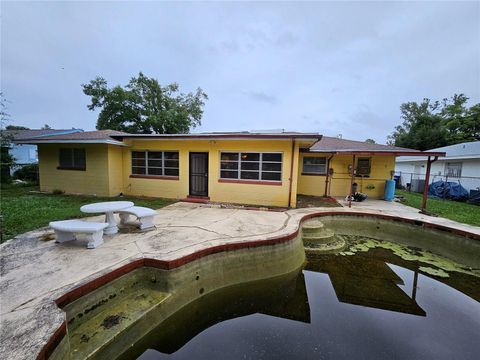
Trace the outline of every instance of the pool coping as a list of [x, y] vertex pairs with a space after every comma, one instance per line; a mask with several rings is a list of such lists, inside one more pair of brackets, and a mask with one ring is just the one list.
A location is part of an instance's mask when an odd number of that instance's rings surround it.
[[[334, 216], [350, 216], [367, 217], [398, 222], [406, 223], [424, 228], [437, 230], [474, 240], [480, 241], [480, 234], [478, 234], [445, 225], [437, 224], [422, 220], [412, 219], [394, 215], [383, 214], [371, 212], [347, 211], [316, 211], [300, 215], [295, 231], [288, 234], [275, 237], [264, 240], [245, 241], [241, 242], [212, 246], [172, 260], [161, 260], [147, 257], [135, 260], [124, 265], [72, 289], [66, 292], [53, 301], [60, 308], [61, 308], [83, 296], [136, 269], [143, 267], [152, 267], [164, 270], [169, 270], [177, 268], [206, 256], [224, 252], [258, 247], [263, 246], [270, 246], [287, 242], [297, 237], [303, 222], [315, 217]], [[64, 320], [47, 342], [42, 348], [36, 359], [41, 360], [48, 359], [62, 340], [67, 334], [67, 327], [66, 314], [64, 314]]]

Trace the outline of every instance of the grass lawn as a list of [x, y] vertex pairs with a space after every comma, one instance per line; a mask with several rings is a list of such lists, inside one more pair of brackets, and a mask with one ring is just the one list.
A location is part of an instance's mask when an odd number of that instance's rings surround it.
[[174, 200], [158, 198], [142, 198], [125, 196], [121, 198], [115, 198], [69, 195], [61, 195], [30, 193], [30, 191], [38, 190], [38, 186], [2, 185], [1, 192], [1, 208], [0, 212], [3, 217], [2, 232], [2, 242], [19, 234], [41, 227], [48, 225], [50, 221], [92, 216], [92, 214], [83, 214], [79, 209], [82, 205], [95, 202], [120, 200], [133, 201], [136, 205], [149, 207], [155, 209], [161, 208], [174, 202]]
[[[427, 201], [427, 211], [448, 219], [467, 224], [478, 226], [480, 226], [480, 206], [450, 200], [446, 200], [431, 198], [429, 197]], [[422, 201], [422, 194], [404, 191], [402, 190], [396, 190], [396, 195], [403, 196], [405, 200], [404, 204], [413, 207], [421, 209]]]

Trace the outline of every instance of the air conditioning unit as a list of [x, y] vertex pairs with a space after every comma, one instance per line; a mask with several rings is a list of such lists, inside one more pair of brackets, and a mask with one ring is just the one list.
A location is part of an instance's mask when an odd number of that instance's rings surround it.
[[425, 180], [415, 179], [413, 179], [411, 185], [411, 191], [419, 193], [423, 193], [425, 182]]

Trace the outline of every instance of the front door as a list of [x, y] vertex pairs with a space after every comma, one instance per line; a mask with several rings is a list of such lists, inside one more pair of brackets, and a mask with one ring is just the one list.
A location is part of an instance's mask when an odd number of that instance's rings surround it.
[[191, 152], [189, 158], [189, 171], [190, 175], [189, 178], [190, 185], [189, 186], [189, 191], [190, 195], [195, 196], [208, 196], [208, 153]]

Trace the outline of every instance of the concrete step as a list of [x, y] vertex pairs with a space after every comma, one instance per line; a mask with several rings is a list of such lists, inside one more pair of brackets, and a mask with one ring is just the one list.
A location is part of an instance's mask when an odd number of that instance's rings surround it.
[[326, 229], [324, 229], [317, 233], [302, 233], [302, 240], [305, 242], [310, 242], [324, 244], [331, 242], [334, 239], [335, 235], [333, 231]]
[[347, 245], [345, 241], [342, 239], [334, 238], [334, 241], [325, 244], [314, 242], [304, 242], [305, 251], [309, 252], [322, 253], [328, 254], [329, 253], [336, 253], [341, 251], [345, 249]]
[[320, 221], [316, 219], [312, 219], [314, 220], [309, 220], [304, 223], [303, 222], [302, 229], [305, 234], [306, 233], [317, 232], [325, 228], [324, 224]]
[[140, 288], [109, 304], [105, 309], [91, 317], [86, 319], [82, 319], [81, 323], [76, 326], [71, 326], [69, 330], [70, 354], [72, 359], [88, 359], [95, 356], [96, 353], [113, 341], [117, 334], [132, 326], [143, 317], [158, 306], [170, 296], [171, 294], [147, 288]]

